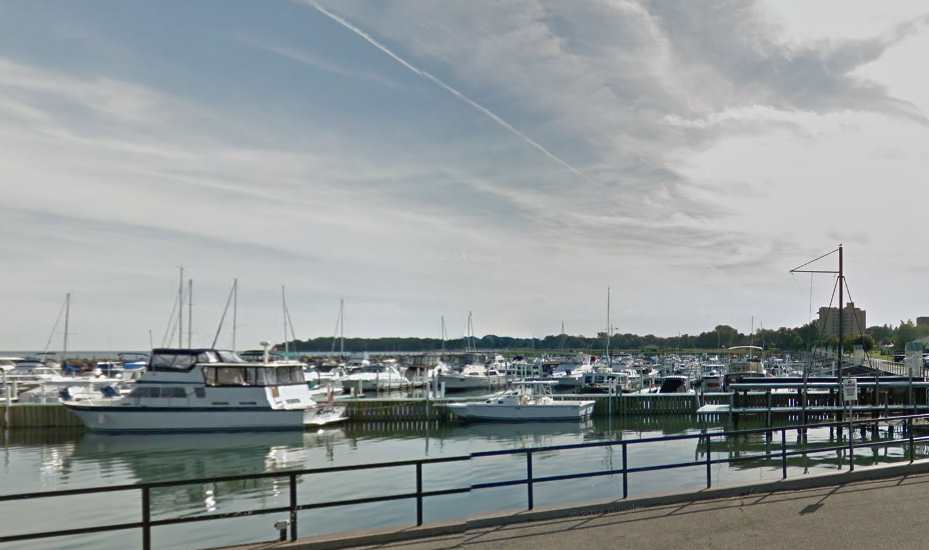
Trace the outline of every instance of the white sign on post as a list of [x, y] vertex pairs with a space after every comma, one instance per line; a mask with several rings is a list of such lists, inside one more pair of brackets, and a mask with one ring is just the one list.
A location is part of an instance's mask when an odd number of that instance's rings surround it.
[[843, 400], [847, 402], [853, 401], [857, 401], [858, 392], [857, 385], [857, 379], [853, 378], [847, 378], [842, 380], [842, 384]]

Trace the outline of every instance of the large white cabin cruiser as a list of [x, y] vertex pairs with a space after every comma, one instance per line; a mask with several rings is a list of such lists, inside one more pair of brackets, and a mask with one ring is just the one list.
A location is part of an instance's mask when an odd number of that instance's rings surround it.
[[509, 390], [492, 396], [484, 401], [455, 403], [449, 404], [448, 408], [459, 418], [466, 421], [528, 421], [579, 420], [592, 414], [595, 402], [591, 400], [583, 401], [555, 400], [552, 396], [551, 386], [555, 383], [550, 381], [523, 382], [516, 390]]
[[344, 419], [344, 408], [318, 405], [312, 400], [300, 366], [265, 363], [246, 363], [233, 352], [210, 349], [155, 349], [145, 370], [129, 395], [99, 400], [66, 400], [62, 402], [91, 430], [136, 432], [149, 431], [188, 431], [301, 429], [307, 426], [317, 426]]

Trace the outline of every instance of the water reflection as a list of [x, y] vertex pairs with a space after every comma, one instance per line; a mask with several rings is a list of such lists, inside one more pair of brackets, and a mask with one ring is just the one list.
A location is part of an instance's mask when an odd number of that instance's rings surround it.
[[[109, 434], [87, 433], [82, 436], [72, 452], [63, 461], [63, 470], [77, 468], [83, 462], [119, 476], [147, 482], [219, 477], [305, 468], [308, 462], [308, 449], [328, 448], [327, 455], [332, 456], [334, 443], [345, 436], [339, 429], [322, 432], [251, 432], [195, 434]], [[152, 490], [152, 513], [180, 516], [253, 507], [255, 503], [269, 505], [287, 493], [287, 478], [263, 478], [183, 485]]]

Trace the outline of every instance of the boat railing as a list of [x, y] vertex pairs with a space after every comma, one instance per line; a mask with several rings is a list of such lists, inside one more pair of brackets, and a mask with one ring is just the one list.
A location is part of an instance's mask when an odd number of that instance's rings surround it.
[[[914, 436], [913, 422], [929, 420], [929, 413], [793, 425], [735, 430], [703, 430], [693, 433], [630, 439], [617, 439], [516, 449], [491, 450], [456, 456], [293, 470], [204, 478], [187, 479], [0, 495], [0, 502], [21, 501], [102, 493], [139, 492], [141, 520], [85, 527], [13, 534], [0, 531], [0, 543], [4, 543], [123, 530], [141, 530], [143, 550], [152, 548], [152, 532], [155, 527], [272, 514], [287, 514], [287, 521], [274, 524], [281, 531], [279, 540], [298, 539], [298, 513], [302, 511], [402, 500], [415, 501], [416, 526], [423, 525], [425, 499], [504, 487], [525, 486], [527, 510], [534, 509], [534, 489], [536, 484], [605, 476], [621, 476], [621, 488], [616, 489], [623, 499], [629, 498], [629, 477], [634, 474], [669, 469], [704, 467], [706, 488], [713, 486], [712, 465], [742, 462], [764, 468], [770, 467], [770, 461], [779, 462], [782, 480], [788, 478], [788, 458], [835, 452], [847, 454], [836, 459], [847, 462], [849, 472], [855, 469], [855, 450], [904, 445], [909, 463], [915, 462], [915, 443], [929, 442], [929, 436]], [[153, 519], [151, 497], [153, 490], [192, 485], [211, 485], [224, 482], [287, 478], [289, 486], [289, 500], [287, 506], [268, 507], [249, 510]], [[385, 468], [412, 468], [415, 472], [415, 489], [408, 492], [302, 504], [298, 498], [298, 481], [306, 476]], [[423, 489], [423, 466], [445, 463], [465, 462], [471, 459], [523, 455], [525, 462], [525, 477], [427, 491]], [[542, 476], [533, 474], [533, 457], [539, 454], [590, 448], [610, 448], [621, 447], [622, 467]], [[629, 459], [629, 447], [683, 440], [695, 440], [706, 449], [704, 457], [692, 461], [635, 465]], [[711, 448], [713, 440], [754, 435], [764, 434], [767, 444], [763, 452], [714, 458]], [[786, 432], [796, 430], [801, 433], [818, 428], [828, 428], [837, 432], [835, 444], [807, 446], [805, 436], [789, 446]], [[879, 422], [903, 426], [898, 438], [891, 432], [889, 438], [867, 441], [863, 433], [855, 438], [856, 428], [876, 427]], [[780, 446], [772, 441], [779, 432]]]

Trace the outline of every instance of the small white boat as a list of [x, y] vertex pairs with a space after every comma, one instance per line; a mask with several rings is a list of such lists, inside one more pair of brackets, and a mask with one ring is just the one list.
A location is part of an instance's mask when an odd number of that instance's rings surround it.
[[595, 401], [579, 401], [557, 400], [553, 398], [551, 388], [555, 383], [551, 381], [539, 381], [537, 382], [523, 382], [516, 390], [509, 390], [492, 396], [484, 401], [448, 404], [448, 408], [460, 419], [468, 421], [522, 421], [577, 420], [590, 416], [594, 407]]
[[345, 419], [344, 408], [327, 405], [319, 406], [311, 397], [300, 366], [244, 362], [233, 352], [210, 349], [157, 349], [152, 352], [150, 362], [129, 395], [102, 399], [64, 400], [63, 404], [91, 430], [128, 432], [302, 429], [306, 426], [317, 426]]

